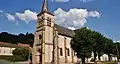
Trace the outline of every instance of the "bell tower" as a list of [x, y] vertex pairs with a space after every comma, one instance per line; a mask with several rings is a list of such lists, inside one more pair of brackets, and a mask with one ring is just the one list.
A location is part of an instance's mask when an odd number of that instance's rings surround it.
[[33, 64], [40, 64], [51, 63], [53, 60], [53, 33], [54, 29], [53, 31], [54, 27], [54, 15], [51, 13], [50, 12], [48, 8], [48, 3], [47, 2], [49, 1], [45, 0], [43, 2], [43, 3], [41, 11], [37, 16], [37, 20], [36, 31], [34, 39], [33, 52]]

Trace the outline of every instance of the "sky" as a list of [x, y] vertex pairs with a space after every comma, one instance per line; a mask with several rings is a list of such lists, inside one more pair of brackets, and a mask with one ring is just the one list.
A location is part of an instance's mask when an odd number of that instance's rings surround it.
[[[120, 28], [119, 30], [120, 24], [119, 26], [120, 22], [120, 0], [48, 0], [49, 9], [55, 16], [55, 23], [68, 28], [71, 29], [77, 29], [86, 26], [91, 29], [97, 31], [110, 38], [114, 40], [115, 41], [120, 41]], [[0, 32], [8, 32], [14, 34], [24, 33], [28, 32], [30, 33], [34, 33], [36, 29], [36, 19], [37, 19], [36, 15], [39, 13], [40, 13], [43, 1], [44, 0], [0, 0]]]

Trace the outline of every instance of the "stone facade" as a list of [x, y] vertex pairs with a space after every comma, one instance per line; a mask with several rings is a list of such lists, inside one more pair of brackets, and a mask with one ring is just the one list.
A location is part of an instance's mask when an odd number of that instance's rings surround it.
[[[71, 64], [69, 63], [73, 63], [77, 62], [77, 58], [74, 51], [72, 50], [70, 44], [71, 39], [72, 38], [61, 35], [57, 35], [59, 36], [58, 39], [58, 44], [59, 50], [58, 48], [59, 52], [59, 62], [62, 64], [67, 63]], [[62, 56], [61, 53], [60, 48], [61, 50], [62, 48]]]
[[34, 41], [33, 47], [32, 62], [34, 64], [72, 64], [77, 62], [77, 56], [76, 56], [74, 51], [72, 50], [70, 44], [71, 38], [72, 36], [70, 35], [74, 33], [73, 31], [63, 27], [55, 24], [54, 21], [54, 15], [49, 12], [47, 2], [46, 0], [44, 0], [44, 1], [41, 13], [37, 15], [38, 20], [37, 21], [35, 36]]

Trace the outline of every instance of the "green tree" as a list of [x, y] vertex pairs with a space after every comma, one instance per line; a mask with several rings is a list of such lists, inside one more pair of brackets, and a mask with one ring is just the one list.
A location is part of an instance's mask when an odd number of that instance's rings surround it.
[[92, 31], [88, 29], [85, 27], [83, 28], [82, 28], [78, 30], [74, 31], [76, 32], [74, 36], [71, 41], [71, 46], [76, 53], [77, 51], [77, 57], [82, 59], [82, 64], [86, 63], [85, 62], [85, 58], [87, 58], [91, 57], [92, 52], [92, 48], [91, 45], [92, 45], [91, 41], [91, 37]]
[[104, 48], [106, 41], [106, 39], [101, 33], [94, 31], [91, 30], [86, 28], [85, 26], [84, 28], [82, 28], [78, 30], [75, 31], [75, 34], [73, 38], [72, 39], [71, 46], [73, 49], [73, 51], [74, 49], [76, 53], [77, 51], [77, 56], [82, 59], [83, 63], [84, 63], [85, 58], [87, 58], [91, 56], [91, 52], [95, 53], [94, 54], [94, 63], [98, 54], [99, 60], [101, 55], [102, 56], [104, 52]]
[[28, 60], [28, 58], [30, 58], [31, 53], [31, 49], [27, 47], [18, 47], [20, 48], [15, 48], [17, 49], [13, 50], [13, 55], [17, 57], [18, 57], [18, 56], [23, 58], [24, 60]]
[[109, 61], [111, 61], [111, 54], [113, 54], [113, 51], [115, 47], [113, 41], [111, 39], [107, 38], [106, 38], [105, 49], [104, 48], [104, 53], [108, 55]]
[[101, 33], [94, 31], [93, 32], [91, 36], [92, 36], [92, 46], [93, 50], [92, 50], [94, 54], [94, 62], [96, 62], [96, 58], [98, 55], [98, 57], [100, 61], [100, 56], [102, 56], [104, 51], [105, 42], [106, 42], [105, 38]]
[[120, 42], [114, 42], [114, 43], [113, 47], [114, 45], [113, 51], [112, 51], [114, 56], [116, 56], [119, 61], [120, 57]]
[[28, 44], [32, 47], [34, 40], [34, 35], [32, 33], [28, 33], [28, 32], [25, 34], [19, 33], [21, 34], [16, 35], [5, 32], [1, 32], [3, 33], [0, 33], [0, 41], [2, 42], [6, 42], [14, 44], [20, 43], [24, 44]]

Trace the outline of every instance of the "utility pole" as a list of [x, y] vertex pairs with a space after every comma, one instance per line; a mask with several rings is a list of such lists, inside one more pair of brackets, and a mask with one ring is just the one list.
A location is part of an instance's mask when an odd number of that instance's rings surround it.
[[31, 63], [30, 56], [30, 52], [31, 48], [29, 47], [28, 46], [29, 50], [28, 48], [29, 53], [28, 58], [28, 62]]
[[116, 42], [116, 46], [117, 54], [117, 60], [119, 63], [119, 59], [118, 56], [119, 58], [119, 53], [117, 44]]

